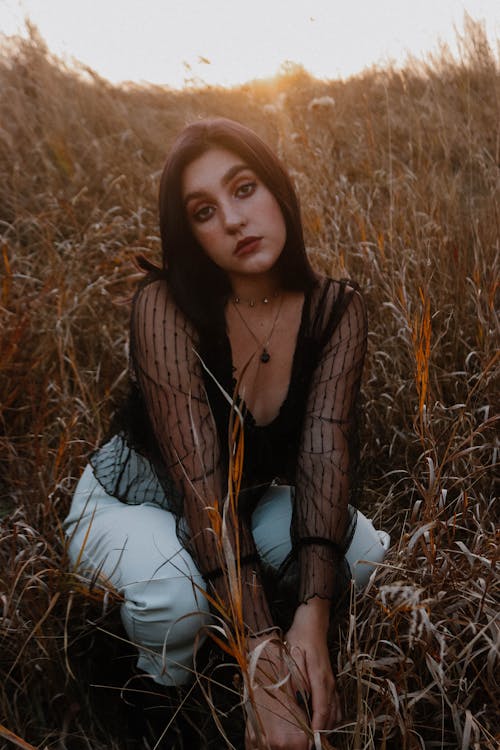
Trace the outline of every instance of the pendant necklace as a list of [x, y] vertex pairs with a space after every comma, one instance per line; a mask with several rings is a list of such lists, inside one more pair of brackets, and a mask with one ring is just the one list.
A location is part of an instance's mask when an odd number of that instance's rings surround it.
[[[262, 350], [260, 356], [260, 361], [265, 364], [269, 362], [271, 358], [268, 347], [276, 326], [280, 313], [283, 302], [283, 296], [281, 296], [280, 302], [271, 328], [268, 336], [265, 342], [262, 342], [248, 324], [239, 309], [238, 304], [241, 300], [237, 297], [233, 299], [233, 305], [238, 315], [246, 328], [258, 345]], [[256, 303], [252, 300], [249, 304], [253, 307]], [[265, 298], [265, 302], [268, 303], [268, 298]], [[278, 294], [273, 295], [278, 297]], [[252, 301], [255, 304], [251, 304]]]

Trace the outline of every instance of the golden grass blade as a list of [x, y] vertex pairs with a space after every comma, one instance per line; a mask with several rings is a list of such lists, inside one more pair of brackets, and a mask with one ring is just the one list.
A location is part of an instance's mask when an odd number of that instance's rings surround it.
[[2, 725], [0, 723], [0, 736], [2, 737], [23, 750], [37, 750], [34, 746], [28, 743]]

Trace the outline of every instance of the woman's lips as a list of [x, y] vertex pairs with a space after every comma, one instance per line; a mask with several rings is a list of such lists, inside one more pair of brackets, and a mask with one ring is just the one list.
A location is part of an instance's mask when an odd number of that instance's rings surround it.
[[260, 237], [246, 237], [238, 242], [235, 249], [234, 254], [238, 256], [252, 253], [253, 251], [257, 249], [258, 244], [262, 238]]

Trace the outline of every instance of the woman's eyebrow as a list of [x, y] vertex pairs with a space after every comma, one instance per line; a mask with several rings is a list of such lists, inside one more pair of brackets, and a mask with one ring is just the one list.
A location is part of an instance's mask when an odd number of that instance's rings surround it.
[[231, 168], [230, 167], [222, 178], [221, 182], [225, 185], [228, 183], [241, 171], [248, 169], [247, 165], [243, 163], [233, 165]]
[[[222, 178], [220, 182], [224, 185], [226, 185], [240, 172], [250, 168], [247, 165], [243, 163], [238, 163], [229, 168]], [[186, 207], [190, 200], [206, 197], [206, 193], [203, 191], [194, 191], [187, 194], [184, 199], [184, 204]]]

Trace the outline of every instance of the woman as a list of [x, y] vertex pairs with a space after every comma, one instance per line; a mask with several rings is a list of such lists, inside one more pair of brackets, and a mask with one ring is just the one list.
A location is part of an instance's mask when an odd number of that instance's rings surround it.
[[[266, 645], [258, 663], [256, 699], [269, 748], [307, 749], [311, 743], [300, 724], [307, 721], [298, 688], [310, 696], [313, 731], [329, 731], [342, 717], [327, 645], [328, 622], [355, 517], [348, 509], [353, 438], [353, 416], [366, 346], [366, 316], [361, 296], [351, 285], [316, 275], [309, 264], [304, 246], [298, 202], [291, 181], [276, 157], [255, 133], [235, 122], [218, 118], [189, 125], [174, 143], [162, 175], [159, 206], [164, 268], [150, 271], [134, 298], [131, 321], [131, 352], [133, 391], [120, 432], [94, 455], [79, 484], [66, 525], [72, 558], [90, 574], [99, 569], [123, 594], [122, 618], [129, 636], [140, 648], [138, 667], [165, 685], [189, 682], [194, 640], [201, 626], [210, 620], [205, 591], [228, 601], [213, 525], [214, 511], [226, 497], [230, 455], [228, 431], [231, 409], [244, 416], [244, 457], [242, 490], [239, 499], [239, 537], [243, 606], [249, 654], [265, 639]], [[284, 639], [298, 669], [285, 698], [265, 686], [286, 674], [283, 644], [263, 582], [262, 569], [268, 568], [280, 575], [294, 564], [298, 570], [296, 607]], [[246, 748], [257, 746], [251, 723], [247, 723]], [[237, 390], [234, 404], [226, 397]], [[235, 531], [227, 531], [235, 545]]]

